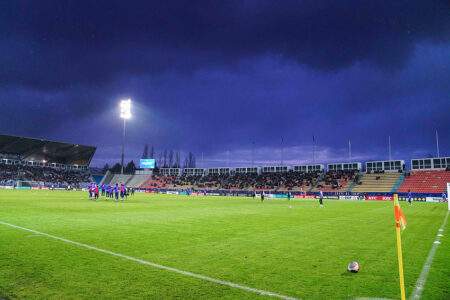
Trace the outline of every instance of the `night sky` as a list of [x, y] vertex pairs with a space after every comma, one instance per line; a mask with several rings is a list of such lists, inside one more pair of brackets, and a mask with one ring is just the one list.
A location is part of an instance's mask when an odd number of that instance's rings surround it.
[[439, 131], [440, 156], [450, 156], [450, 5], [448, 1], [285, 1], [62, 1], [18, 1], [0, 0], [0, 133], [98, 146], [91, 167], [120, 162], [122, 122], [118, 117], [118, 102], [131, 97], [133, 118], [127, 123], [126, 160], [139, 160], [146, 142], [159, 153], [165, 149], [179, 151], [183, 156], [191, 150], [197, 157], [197, 167], [201, 166], [202, 153], [205, 167], [218, 166], [229, 166], [250, 166], [252, 141], [255, 142], [255, 163], [259, 165], [279, 165], [283, 137], [285, 164], [312, 163], [312, 136], [315, 136], [316, 162], [348, 162], [348, 140], [352, 145], [352, 161], [388, 160], [388, 136], [392, 136], [392, 159], [422, 158], [436, 155], [435, 131]]

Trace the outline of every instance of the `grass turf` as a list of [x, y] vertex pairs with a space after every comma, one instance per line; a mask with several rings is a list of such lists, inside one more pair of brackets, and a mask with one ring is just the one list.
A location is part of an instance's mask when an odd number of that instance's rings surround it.
[[[325, 200], [325, 208], [320, 208], [316, 200], [291, 200], [292, 210], [286, 200], [266, 200], [263, 204], [250, 198], [210, 197], [138, 194], [123, 203], [102, 200], [95, 202], [87, 200], [87, 193], [58, 191], [0, 191], [0, 221], [9, 223], [159, 264], [255, 288], [304, 299], [344, 299], [366, 297], [399, 298], [398, 271], [393, 207], [391, 202]], [[0, 296], [6, 298], [72, 299], [133, 298], [251, 299], [264, 297], [254, 293], [155, 268], [0, 224]], [[408, 225], [402, 236], [405, 277], [407, 296], [411, 294], [430, 249], [447, 211], [446, 204], [434, 203], [416, 203], [411, 207], [401, 203]], [[449, 299], [449, 240], [446, 236], [447, 225], [421, 299]], [[345, 268], [350, 261], [357, 261], [362, 266], [359, 274], [348, 273]]]

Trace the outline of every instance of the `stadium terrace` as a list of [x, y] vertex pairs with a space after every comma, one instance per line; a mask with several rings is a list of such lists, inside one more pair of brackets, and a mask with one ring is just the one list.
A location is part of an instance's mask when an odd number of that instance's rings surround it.
[[88, 166], [95, 152], [95, 147], [19, 137], [0, 135], [0, 188], [50, 188], [48, 187], [86, 189], [91, 182], [101, 185], [113, 186], [119, 184], [144, 192], [183, 193], [187, 190], [194, 192], [199, 191], [211, 194], [224, 195], [252, 195], [252, 191], [265, 191], [266, 193], [284, 196], [288, 192], [294, 195], [317, 195], [320, 191], [325, 192], [327, 196], [375, 199], [369, 197], [392, 197], [395, 192], [404, 200], [408, 192], [413, 192], [415, 201], [433, 201], [443, 196], [446, 190], [446, 183], [450, 181], [450, 157], [438, 158], [411, 159], [411, 170], [406, 169], [404, 160], [366, 162], [364, 168], [361, 162], [323, 164], [288, 166], [276, 166], [221, 168], [168, 168], [138, 169], [132, 174], [115, 174], [110, 171], [103, 175], [93, 177]]

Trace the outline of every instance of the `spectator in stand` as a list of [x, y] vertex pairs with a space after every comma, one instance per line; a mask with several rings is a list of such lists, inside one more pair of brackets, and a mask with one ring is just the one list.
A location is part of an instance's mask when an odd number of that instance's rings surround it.
[[56, 187], [65, 188], [69, 185], [79, 187], [83, 184], [87, 186], [90, 180], [90, 176], [89, 172], [79, 171], [61, 170], [48, 167], [27, 166], [21, 165], [8, 165], [0, 164], [0, 181], [3, 183], [7, 182], [12, 185], [16, 181], [35, 181], [39, 182], [43, 185], [49, 187], [53, 186]]

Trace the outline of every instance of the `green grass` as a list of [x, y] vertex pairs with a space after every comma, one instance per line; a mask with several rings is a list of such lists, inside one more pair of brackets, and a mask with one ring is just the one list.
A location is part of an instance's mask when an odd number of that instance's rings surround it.
[[[159, 264], [255, 288], [304, 299], [345, 299], [362, 297], [399, 298], [398, 273], [393, 204], [388, 202], [325, 200], [325, 208], [319, 208], [317, 200], [291, 200], [292, 210], [285, 200], [267, 200], [262, 204], [250, 198], [206, 197], [139, 194], [125, 202], [119, 203], [102, 200], [95, 202], [87, 200], [87, 193], [58, 191], [0, 191], [0, 221], [9, 223]], [[0, 224], [0, 298], [51, 299], [121, 299], [128, 298], [167, 299], [180, 298], [203, 299], [243, 299], [266, 298], [257, 294], [163, 270]], [[446, 204], [434, 203], [416, 203], [411, 207], [401, 203], [408, 225], [402, 236], [405, 277], [407, 296], [411, 294], [430, 249], [447, 211]], [[449, 299], [449, 240], [446, 228], [421, 299]], [[361, 264], [361, 271], [357, 274], [348, 273], [345, 268], [351, 260]]]

